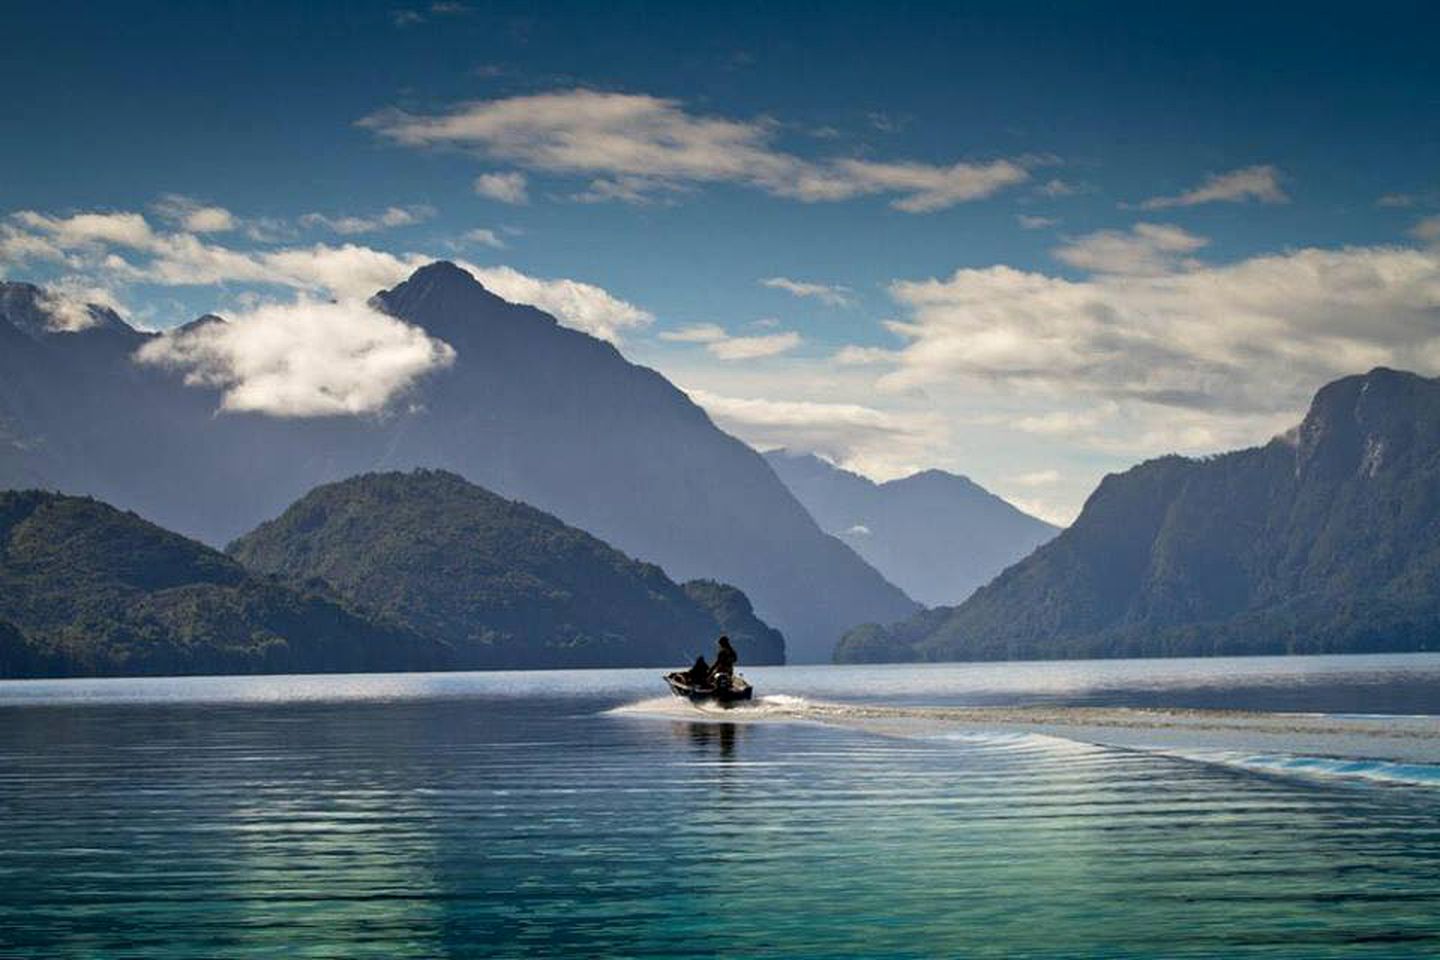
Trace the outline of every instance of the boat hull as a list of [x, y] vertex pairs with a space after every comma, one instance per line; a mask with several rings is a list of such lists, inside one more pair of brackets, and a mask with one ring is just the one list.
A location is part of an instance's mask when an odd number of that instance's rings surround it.
[[692, 686], [681, 674], [673, 673], [665, 676], [667, 684], [673, 694], [697, 704], [712, 703], [728, 706], [753, 700], [753, 688], [742, 678], [737, 677], [733, 685], [729, 688]]

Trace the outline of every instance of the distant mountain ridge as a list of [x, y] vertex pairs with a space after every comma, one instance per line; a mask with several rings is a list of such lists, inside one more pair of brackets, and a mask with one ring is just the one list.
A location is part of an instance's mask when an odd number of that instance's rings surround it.
[[0, 677], [89, 676], [424, 670], [449, 667], [449, 650], [398, 626], [361, 613], [319, 586], [298, 587], [255, 575], [219, 552], [95, 500], [34, 491], [0, 493]]
[[957, 607], [935, 609], [889, 627], [868, 625], [849, 632], [836, 655], [850, 661], [909, 659], [933, 660], [1266, 653], [1319, 653], [1440, 649], [1440, 380], [1379, 368], [1365, 375], [1343, 378], [1320, 389], [1300, 427], [1264, 446], [1200, 460], [1164, 456], [1103, 480], [1072, 526]]
[[468, 669], [683, 665], [712, 648], [717, 634], [729, 633], [744, 664], [784, 663], [784, 638], [755, 617], [748, 601], [737, 589], [709, 581], [675, 584], [655, 565], [633, 560], [594, 537], [528, 505], [500, 497], [449, 472], [423, 470], [406, 473], [369, 474], [315, 489], [284, 512], [233, 543], [228, 552], [250, 569], [297, 582], [323, 580], [353, 604], [367, 608], [453, 650], [455, 666]]
[[937, 605], [957, 603], [1056, 534], [1059, 529], [1024, 512], [965, 477], [932, 469], [880, 484], [814, 456], [782, 449], [766, 453], [767, 461], [825, 531], [842, 539], [882, 574], [922, 604]]
[[841, 542], [824, 534], [756, 452], [717, 429], [701, 409], [655, 371], [628, 363], [612, 345], [561, 325], [544, 312], [496, 298], [464, 270], [444, 262], [426, 266], [372, 303], [455, 347], [456, 361], [415, 386], [405, 407], [379, 417], [279, 419], [248, 413], [217, 414], [218, 391], [184, 383], [181, 374], [133, 363], [133, 352], [156, 335], [131, 330], [119, 318], [75, 332], [30, 331], [43, 291], [20, 283], [0, 288], [0, 372], [0, 487], [45, 487], [100, 497], [212, 544], [223, 544], [280, 512], [313, 487], [370, 471], [420, 467], [448, 469], [503, 496], [524, 500], [634, 556], [659, 564], [675, 580], [707, 578], [735, 584], [751, 598], [759, 615], [785, 633], [792, 661], [829, 660], [836, 638], [857, 622], [903, 618], [918, 606]]

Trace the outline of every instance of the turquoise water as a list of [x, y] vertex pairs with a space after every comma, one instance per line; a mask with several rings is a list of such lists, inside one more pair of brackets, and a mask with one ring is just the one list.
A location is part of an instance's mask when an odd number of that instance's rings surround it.
[[[748, 672], [766, 698], [755, 711], [711, 715], [657, 697], [655, 671], [35, 682], [0, 683], [0, 955], [7, 957], [323, 957], [686, 956], [903, 957], [1432, 957], [1440, 955], [1440, 656], [861, 668], [777, 668]], [[915, 716], [909, 707], [1002, 707], [1019, 703], [1055, 712], [1035, 729], [943, 712]], [[1130, 706], [1242, 710], [1234, 724], [1176, 728]], [[1087, 709], [1085, 724], [1057, 729], [1071, 706]]]

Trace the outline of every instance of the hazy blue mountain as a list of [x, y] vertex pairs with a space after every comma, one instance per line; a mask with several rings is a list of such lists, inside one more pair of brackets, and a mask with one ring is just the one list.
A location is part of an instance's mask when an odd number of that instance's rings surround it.
[[836, 656], [846, 660], [1047, 658], [1051, 657], [1345, 652], [1440, 649], [1440, 380], [1380, 368], [1329, 384], [1318, 392], [1301, 426], [1266, 445], [1202, 460], [1166, 456], [1104, 479], [1072, 526], [957, 607], [935, 609], [890, 627], [868, 625], [848, 633]]
[[224, 554], [92, 499], [26, 490], [0, 493], [0, 677], [367, 671], [433, 669], [452, 666], [450, 651], [444, 646], [349, 607], [318, 584], [304, 590], [251, 574]]
[[422, 471], [363, 475], [313, 490], [281, 515], [231, 544], [230, 554], [252, 570], [294, 581], [324, 580], [354, 604], [375, 611], [453, 649], [461, 668], [540, 668], [688, 664], [697, 653], [711, 650], [719, 633], [728, 631], [744, 663], [783, 663], [782, 636], [755, 618], [742, 592], [714, 582], [677, 585], [657, 566], [634, 560], [596, 538], [526, 504], [500, 497], [446, 471]]
[[1056, 534], [1058, 528], [1023, 512], [967, 478], [936, 469], [879, 484], [810, 454], [778, 450], [765, 454], [776, 473], [825, 531], [839, 537], [886, 577], [918, 601], [928, 605], [955, 604]]
[[216, 416], [217, 392], [184, 384], [180, 374], [136, 365], [130, 355], [149, 337], [114, 318], [79, 333], [54, 333], [35, 320], [40, 290], [20, 283], [0, 288], [0, 487], [42, 486], [100, 497], [212, 544], [223, 544], [281, 511], [316, 486], [370, 471], [432, 467], [452, 471], [503, 496], [533, 504], [633, 555], [658, 564], [675, 580], [707, 578], [735, 584], [751, 598], [759, 615], [785, 633], [790, 660], [827, 660], [840, 633], [857, 623], [906, 617], [917, 606], [840, 541], [823, 533], [757, 453], [716, 428], [703, 411], [655, 371], [628, 363], [612, 345], [560, 325], [546, 313], [497, 298], [455, 265], [437, 262], [374, 300], [378, 307], [420, 326], [457, 349], [455, 364], [426, 378], [406, 400], [384, 416], [297, 420], [231, 413]]

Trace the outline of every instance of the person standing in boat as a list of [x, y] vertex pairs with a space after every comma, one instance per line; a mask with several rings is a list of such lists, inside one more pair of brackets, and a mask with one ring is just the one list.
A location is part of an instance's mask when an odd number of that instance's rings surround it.
[[718, 641], [718, 647], [715, 657], [712, 676], [717, 680], [722, 676], [732, 680], [738, 659], [736, 652], [732, 646], [728, 636], [722, 635]]

